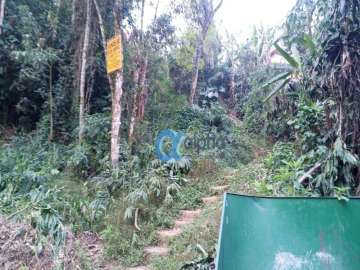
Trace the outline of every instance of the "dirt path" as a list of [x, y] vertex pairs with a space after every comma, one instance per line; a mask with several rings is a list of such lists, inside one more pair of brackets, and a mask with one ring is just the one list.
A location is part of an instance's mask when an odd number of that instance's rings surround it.
[[[22, 265], [26, 265], [33, 269], [51, 269], [55, 264], [49, 247], [45, 247], [41, 255], [34, 257], [33, 250], [36, 237], [36, 232], [29, 224], [16, 223], [0, 218], [0, 269], [7, 269], [12, 270], [19, 269]], [[102, 269], [107, 270], [124, 269], [120, 265], [105, 259], [104, 249], [104, 245], [103, 241], [99, 235], [93, 232], [87, 231], [83, 232], [76, 236], [71, 231], [66, 228], [66, 238], [58, 259], [64, 267], [64, 269], [84, 269], [84, 267], [90, 267], [89, 269], [99, 270]], [[195, 219], [201, 215], [202, 209], [194, 210], [181, 210], [179, 216], [174, 222], [174, 228], [162, 230], [157, 230], [158, 246], [148, 246], [144, 250], [146, 265], [128, 268], [125, 270], [151, 270], [150, 263], [151, 259], [158, 256], [167, 256], [170, 254], [169, 241], [174, 238], [181, 236], [185, 227], [193, 223]], [[221, 199], [222, 195], [229, 187], [227, 184], [220, 186], [214, 186], [210, 188], [211, 196], [202, 198], [203, 205], [215, 204]]]
[[[171, 229], [161, 230], [157, 231], [157, 236], [160, 243], [156, 246], [150, 246], [145, 248], [144, 251], [147, 264], [134, 267], [128, 268], [125, 270], [151, 270], [150, 262], [152, 258], [159, 256], [168, 256], [171, 252], [168, 244], [171, 239], [181, 236], [183, 232], [185, 227], [193, 223], [195, 219], [199, 217], [202, 212], [202, 209], [198, 209], [194, 210], [181, 210], [178, 219], [174, 221], [175, 226]], [[202, 198], [202, 202], [206, 205], [217, 203], [222, 198], [222, 194], [230, 187], [227, 185], [223, 185], [219, 186], [214, 186], [209, 189], [213, 195], [209, 197]]]

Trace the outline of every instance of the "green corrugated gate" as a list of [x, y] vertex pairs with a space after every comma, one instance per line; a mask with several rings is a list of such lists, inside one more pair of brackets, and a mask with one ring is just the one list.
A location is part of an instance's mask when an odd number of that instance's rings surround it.
[[224, 206], [220, 234], [217, 264], [217, 270], [360, 270], [360, 199], [350, 199], [348, 202], [330, 198], [265, 198], [244, 196], [226, 193], [224, 200]]

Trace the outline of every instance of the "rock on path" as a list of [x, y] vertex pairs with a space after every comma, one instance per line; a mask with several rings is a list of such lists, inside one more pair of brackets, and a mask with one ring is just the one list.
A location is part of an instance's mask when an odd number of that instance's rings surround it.
[[146, 247], [144, 250], [144, 252], [147, 257], [156, 256], [167, 256], [169, 253], [170, 249], [168, 247], [164, 246], [149, 246], [151, 247]]
[[139, 266], [137, 267], [133, 267], [126, 269], [129, 270], [151, 270], [151, 268], [147, 266]]
[[211, 192], [215, 194], [221, 194], [228, 190], [231, 187], [228, 185], [222, 185], [220, 186], [214, 186], [210, 188]]
[[206, 197], [202, 198], [202, 202], [206, 205], [211, 204], [218, 202], [221, 198], [220, 196], [212, 196], [210, 197]]

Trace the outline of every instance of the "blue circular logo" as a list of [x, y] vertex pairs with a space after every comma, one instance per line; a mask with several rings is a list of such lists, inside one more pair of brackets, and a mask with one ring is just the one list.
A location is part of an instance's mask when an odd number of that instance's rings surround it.
[[[162, 130], [158, 135], [155, 144], [155, 152], [159, 160], [166, 162], [172, 159], [179, 160], [181, 159], [180, 148], [180, 147], [185, 136], [183, 133], [174, 131], [169, 129], [165, 129], [167, 130]], [[172, 146], [169, 152], [170, 153], [167, 153], [163, 150], [163, 146], [165, 141], [165, 139], [170, 139], [171, 141]]]

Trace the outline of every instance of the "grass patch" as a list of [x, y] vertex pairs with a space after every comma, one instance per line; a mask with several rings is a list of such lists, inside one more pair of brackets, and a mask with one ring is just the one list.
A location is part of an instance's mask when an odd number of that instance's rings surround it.
[[235, 193], [239, 193], [249, 195], [266, 195], [258, 189], [259, 185], [264, 182], [265, 177], [267, 173], [267, 171], [263, 163], [263, 159], [258, 159], [246, 165], [240, 165], [238, 169], [233, 171], [232, 175], [228, 177], [228, 182], [230, 186], [230, 191]]

